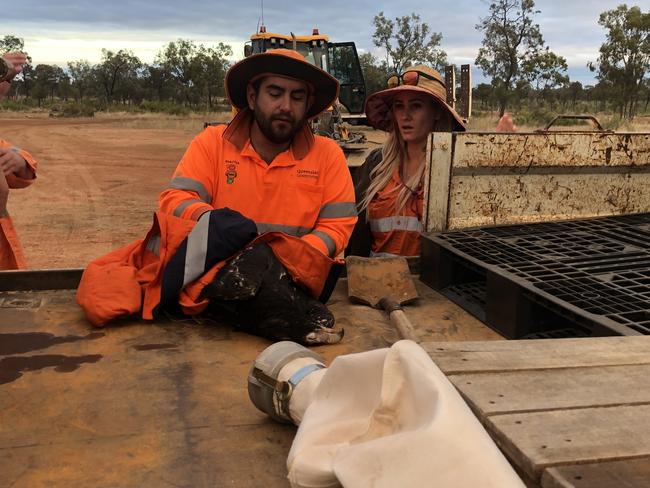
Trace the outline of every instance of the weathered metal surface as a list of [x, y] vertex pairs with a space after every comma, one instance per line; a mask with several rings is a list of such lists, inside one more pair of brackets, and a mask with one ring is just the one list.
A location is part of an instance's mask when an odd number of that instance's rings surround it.
[[381, 307], [380, 303], [382, 299], [388, 299], [399, 304], [405, 304], [418, 298], [418, 294], [412, 279], [407, 260], [401, 257], [387, 257], [367, 258], [356, 256], [347, 256], [346, 261], [348, 284], [348, 293], [349, 297], [376, 308]]
[[524, 223], [620, 214], [650, 212], [650, 173], [632, 175], [628, 173], [610, 174], [502, 175], [460, 176], [451, 178], [450, 203], [447, 226], [449, 230], [489, 225]]
[[472, 89], [471, 70], [469, 64], [463, 64], [461, 67], [461, 86], [460, 101], [458, 111], [462, 118], [467, 119], [471, 118], [472, 100]]
[[[126, 320], [99, 330], [89, 326], [76, 303], [73, 290], [0, 292], [0, 301], [13, 306], [0, 308], [0, 485], [17, 488], [170, 486], [219, 487], [263, 486], [273, 488], [290, 486], [286, 477], [286, 458], [295, 433], [295, 426], [276, 424], [254, 408], [247, 395], [246, 377], [253, 360], [270, 342], [218, 324], [191, 320], [150, 322]], [[346, 280], [340, 281], [328, 305], [347, 334], [340, 344], [315, 348], [328, 362], [338, 355], [383, 347], [399, 339], [382, 311], [348, 302]], [[407, 308], [414, 324], [426, 340], [493, 340], [501, 337], [426, 286], [417, 283], [423, 302]]]
[[467, 133], [455, 135], [453, 169], [492, 167], [498, 168], [565, 167], [588, 166], [600, 167], [615, 166], [639, 166], [650, 167], [650, 134], [632, 133], [551, 133], [519, 133], [511, 134], [489, 133]]
[[445, 78], [446, 98], [447, 104], [454, 108], [456, 103], [456, 80], [455, 65], [449, 65], [445, 67]]
[[[590, 132], [586, 133], [520, 133], [510, 134], [488, 133], [465, 133], [452, 135], [451, 162], [444, 163], [441, 155], [435, 156], [435, 148], [431, 155], [432, 176], [428, 184], [426, 231], [433, 232], [479, 226], [522, 223], [645, 212], [650, 210], [650, 134], [635, 133], [619, 134]], [[448, 164], [448, 178], [441, 169]], [[433, 178], [435, 172], [441, 180]], [[443, 191], [448, 184], [448, 193]]]

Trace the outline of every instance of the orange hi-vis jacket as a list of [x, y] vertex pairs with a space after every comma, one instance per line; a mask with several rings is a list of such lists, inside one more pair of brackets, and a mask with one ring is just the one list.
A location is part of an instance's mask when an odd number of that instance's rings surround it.
[[306, 125], [294, 138], [292, 146], [268, 164], [259, 156], [251, 144], [249, 136], [251, 117], [250, 109], [241, 110], [229, 126], [208, 127], [193, 140], [177, 168], [168, 189], [161, 194], [160, 210], [185, 219], [196, 220], [203, 212], [217, 208], [232, 208], [256, 223], [259, 233], [275, 231], [298, 237], [330, 257], [338, 256], [347, 244], [357, 218], [353, 185], [344, 154], [333, 140], [314, 135]]
[[193, 315], [203, 312], [209, 301], [201, 296], [204, 287], [210, 284], [228, 259], [249, 245], [263, 242], [269, 245], [278, 259], [285, 267], [294, 280], [315, 297], [326, 301], [336, 281], [340, 264], [299, 238], [276, 232], [267, 233], [258, 237], [255, 223], [230, 209], [219, 209], [204, 213], [197, 222], [159, 212], [155, 214], [153, 226], [145, 237], [95, 260], [85, 269], [77, 290], [77, 301], [93, 326], [103, 326], [113, 320], [140, 313], [143, 319], [150, 320], [156, 317], [162, 305], [178, 304], [186, 315]]
[[[0, 216], [0, 270], [25, 269], [26, 265], [24, 254], [10, 216]], [[0, 139], [0, 148], [8, 148], [16, 152], [23, 158], [34, 173], [36, 173], [37, 163], [28, 152], [17, 148], [7, 141]], [[6, 177], [9, 188], [23, 188], [28, 186], [36, 179], [24, 179], [12, 174]]]
[[[201, 295], [203, 288], [210, 283], [227, 260], [249, 245], [261, 242], [267, 243], [295, 281], [315, 297], [327, 301], [343, 261], [333, 259], [345, 246], [356, 220], [352, 183], [342, 152], [332, 141], [318, 138], [304, 131], [298, 135], [289, 151], [279, 155], [269, 166], [260, 159], [248, 142], [248, 125], [242, 125], [241, 111], [230, 126], [208, 128], [192, 142], [175, 173], [169, 188], [161, 196], [161, 208], [147, 237], [93, 261], [84, 272], [77, 293], [77, 300], [94, 326], [102, 326], [111, 320], [140, 312], [144, 320], [156, 317], [161, 307], [176, 301], [186, 315], [201, 313], [209, 303]], [[241, 143], [239, 151], [233, 139]]]
[[405, 256], [418, 256], [420, 252], [420, 235], [423, 229], [421, 221], [423, 209], [423, 189], [419, 190], [407, 200], [405, 207], [398, 213], [394, 210], [398, 194], [401, 187], [401, 180], [398, 167], [386, 187], [378, 192], [368, 206], [367, 212], [369, 225], [373, 236], [372, 249], [373, 255], [387, 254]]

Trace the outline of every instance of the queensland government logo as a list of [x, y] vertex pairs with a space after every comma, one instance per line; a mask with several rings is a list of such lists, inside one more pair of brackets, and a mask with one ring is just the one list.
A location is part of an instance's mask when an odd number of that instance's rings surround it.
[[227, 184], [233, 184], [235, 179], [237, 176], [237, 165], [236, 167], [237, 162], [235, 161], [227, 160], [226, 163], [226, 170], [225, 175], [227, 179], [227, 181], [226, 179]]

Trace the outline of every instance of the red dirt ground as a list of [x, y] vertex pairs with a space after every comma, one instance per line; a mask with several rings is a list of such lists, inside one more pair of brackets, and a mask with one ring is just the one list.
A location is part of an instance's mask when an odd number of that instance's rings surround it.
[[41, 116], [34, 118], [2, 116], [0, 120], [3, 138], [32, 153], [39, 164], [38, 179], [30, 188], [10, 192], [9, 209], [20, 236], [30, 268], [54, 268], [83, 267], [91, 260], [145, 235], [152, 221], [152, 216], [157, 206], [157, 197], [169, 180], [172, 172], [190, 141], [202, 128], [202, 119], [177, 119], [158, 117], [115, 116], [98, 119], [49, 119]]

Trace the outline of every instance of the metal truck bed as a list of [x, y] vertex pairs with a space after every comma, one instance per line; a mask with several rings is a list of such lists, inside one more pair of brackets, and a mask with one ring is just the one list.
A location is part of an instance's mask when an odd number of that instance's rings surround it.
[[[285, 461], [295, 432], [295, 426], [277, 424], [255, 409], [247, 396], [246, 379], [251, 363], [270, 342], [218, 324], [202, 324], [193, 320], [167, 320], [150, 323], [129, 319], [103, 329], [91, 329], [75, 301], [74, 289], [81, 270], [0, 272], [0, 327], [0, 486], [33, 488], [43, 486], [87, 487], [168, 486], [205, 487], [287, 486]], [[346, 333], [342, 344], [315, 348], [330, 362], [336, 355], [384, 347], [397, 338], [382, 312], [348, 302], [346, 280], [341, 280], [329, 304]], [[426, 340], [493, 340], [501, 337], [439, 295], [418, 282], [422, 301], [406, 309]]]

